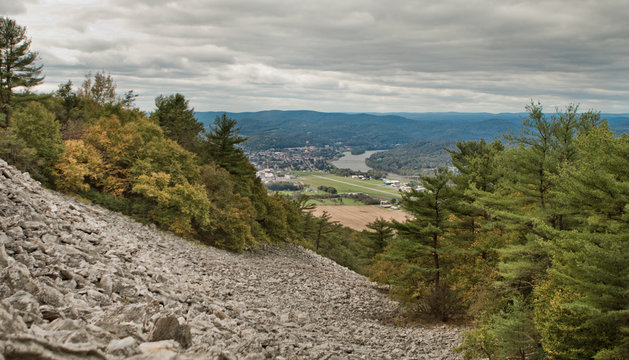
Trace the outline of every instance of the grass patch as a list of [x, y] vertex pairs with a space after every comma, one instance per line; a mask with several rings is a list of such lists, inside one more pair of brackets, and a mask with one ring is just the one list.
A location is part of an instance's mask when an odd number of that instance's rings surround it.
[[301, 181], [315, 189], [319, 186], [330, 186], [336, 188], [338, 192], [342, 193], [353, 192], [361, 192], [375, 197], [389, 199], [393, 197], [399, 198], [400, 194], [397, 190], [383, 184], [382, 181], [376, 180], [364, 180], [348, 178], [329, 174], [306, 172], [299, 172], [300, 178], [297, 180]]
[[353, 199], [345, 198], [328, 198], [326, 199], [310, 199], [307, 204], [310, 205], [334, 205], [338, 206], [349, 205], [365, 205], [361, 202]]

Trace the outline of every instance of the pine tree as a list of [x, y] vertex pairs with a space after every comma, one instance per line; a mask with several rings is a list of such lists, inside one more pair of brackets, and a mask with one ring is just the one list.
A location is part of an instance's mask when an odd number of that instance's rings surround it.
[[565, 226], [565, 209], [556, 198], [557, 178], [561, 164], [568, 163], [574, 160], [574, 152], [573, 140], [580, 123], [577, 118], [577, 107], [569, 106], [563, 113], [559, 113], [549, 118], [544, 113], [541, 104], [532, 103], [526, 106], [529, 117], [523, 120], [523, 127], [518, 137], [512, 134], [506, 137], [515, 146], [503, 152], [501, 161], [502, 165], [501, 178], [493, 193], [479, 190], [472, 192], [476, 199], [475, 204], [486, 211], [498, 221], [502, 222], [505, 230], [510, 233], [509, 244], [501, 251], [503, 260], [498, 266], [504, 288], [518, 291], [526, 301], [536, 283], [544, 279], [546, 271], [550, 265], [550, 257], [545, 246], [553, 234], [552, 229], [560, 229]]
[[591, 128], [575, 141], [576, 160], [562, 167], [557, 196], [576, 220], [577, 226], [558, 232], [549, 244], [552, 261], [548, 281], [537, 289], [536, 317], [545, 350], [550, 358], [565, 359], [593, 358], [598, 359], [620, 359], [629, 352], [629, 249], [629, 154], [629, 137], [625, 135], [616, 138], [605, 125]]
[[267, 194], [266, 188], [262, 184], [255, 174], [255, 169], [250, 163], [243, 150], [237, 146], [248, 139], [240, 135], [236, 120], [229, 118], [224, 114], [215, 118], [214, 125], [209, 127], [209, 131], [204, 132], [204, 138], [201, 142], [200, 146], [199, 155], [202, 163], [214, 163], [225, 169], [231, 174], [236, 185], [235, 191], [242, 196], [248, 197], [252, 202], [256, 209], [258, 222], [263, 223], [265, 220], [266, 208], [265, 201]]
[[470, 312], [477, 312], [488, 302], [493, 300], [488, 299], [489, 294], [486, 290], [495, 279], [496, 265], [499, 259], [498, 249], [504, 246], [503, 231], [503, 225], [484, 209], [475, 204], [474, 188], [483, 193], [492, 194], [498, 185], [501, 174], [499, 159], [505, 147], [498, 139], [488, 144], [483, 140], [479, 141], [458, 141], [454, 150], [449, 150], [454, 165], [459, 172], [451, 178], [454, 184], [452, 189], [456, 198], [452, 205], [451, 210], [454, 215], [450, 222], [450, 236], [460, 249], [456, 267], [452, 271], [452, 285], [458, 289], [464, 300], [464, 305], [470, 308]]
[[155, 120], [162, 128], [166, 136], [180, 144], [185, 149], [192, 152], [198, 152], [198, 148], [201, 134], [203, 130], [203, 124], [198, 121], [194, 115], [194, 109], [189, 108], [189, 101], [182, 95], [178, 93], [167, 97], [162, 95], [158, 96], [155, 100], [156, 109], [151, 115], [151, 119]]
[[448, 150], [451, 156], [454, 165], [459, 172], [451, 178], [454, 184], [453, 190], [458, 198], [451, 208], [457, 219], [454, 225], [456, 234], [464, 242], [476, 247], [482, 257], [486, 257], [488, 248], [476, 243], [481, 240], [480, 233], [489, 230], [483, 227], [492, 220], [490, 215], [480, 207], [474, 204], [475, 197], [473, 192], [468, 191], [472, 188], [484, 193], [493, 193], [498, 183], [501, 173], [498, 169], [499, 165], [499, 156], [504, 150], [503, 144], [497, 140], [489, 144], [483, 140], [477, 141], [458, 141], [455, 150]]
[[250, 174], [252, 167], [248, 166], [248, 161], [244, 154], [243, 150], [236, 146], [246, 141], [247, 137], [239, 136], [240, 129], [237, 125], [237, 121], [228, 117], [224, 114], [221, 116], [217, 116], [214, 121], [214, 125], [204, 134], [206, 139], [203, 144], [202, 155], [205, 161], [214, 161], [234, 175], [245, 175]]
[[[549, 245], [559, 229], [566, 226], [565, 210], [561, 205], [557, 195], [558, 177], [560, 165], [574, 161], [575, 148], [573, 143], [579, 124], [575, 106], [570, 106], [562, 113], [547, 118], [540, 103], [531, 103], [525, 107], [529, 116], [522, 121], [523, 128], [518, 136], [512, 134], [505, 136], [511, 143], [512, 147], [500, 153], [498, 171], [499, 179], [492, 192], [473, 188], [469, 193], [475, 198], [474, 205], [487, 213], [492, 219], [487, 225], [498, 224], [498, 231], [492, 234], [501, 248], [496, 249], [500, 257], [495, 266], [497, 278], [489, 288], [495, 300], [487, 306], [489, 313], [503, 311], [503, 316], [492, 316], [484, 319], [493, 336], [499, 340], [497, 352], [526, 359], [529, 354], [537, 354], [541, 346], [538, 341], [528, 342], [525, 348], [519, 339], [536, 339], [540, 336], [533, 322], [529, 321], [533, 316], [534, 290], [547, 279], [552, 257], [550, 252]], [[520, 328], [521, 334], [511, 338], [500, 335], [499, 331]]]
[[433, 176], [425, 176], [421, 178], [425, 191], [413, 190], [402, 195], [402, 206], [415, 217], [403, 223], [393, 221], [393, 226], [397, 231], [398, 237], [387, 250], [383, 256], [393, 261], [405, 261], [405, 273], [392, 280], [399, 286], [406, 289], [407, 296], [415, 297], [419, 294], [422, 299], [425, 311], [433, 315], [442, 321], [447, 320], [451, 314], [452, 299], [446, 276], [448, 268], [447, 259], [458, 251], [449, 241], [446, 234], [449, 224], [450, 208], [454, 200], [452, 189], [448, 184], [451, 178], [451, 174], [447, 169], [439, 168]]
[[312, 236], [312, 240], [316, 251], [319, 251], [324, 244], [323, 243], [328, 239], [329, 235], [340, 230], [341, 226], [339, 222], [335, 221], [330, 221], [331, 217], [325, 210], [322, 215], [314, 218], [314, 227]]
[[5, 115], [5, 122], [4, 127], [8, 127], [11, 122], [11, 110], [13, 105], [14, 91], [15, 88], [23, 88], [28, 89], [42, 83], [44, 78], [41, 74], [43, 65], [35, 66], [35, 61], [38, 56], [37, 52], [30, 51], [31, 40], [26, 37], [26, 28], [16, 24], [15, 20], [3, 16], [0, 20], [0, 111]]
[[525, 107], [529, 117], [522, 120], [522, 129], [519, 136], [510, 135], [506, 138], [519, 148], [516, 156], [512, 158], [513, 168], [517, 176], [511, 184], [512, 190], [522, 194], [518, 206], [534, 205], [542, 211], [546, 211], [550, 191], [552, 184], [551, 175], [557, 164], [552, 152], [555, 147], [556, 138], [553, 133], [554, 124], [551, 119], [547, 118], [543, 112], [542, 104], [533, 102]]
[[385, 248], [394, 235], [394, 232], [390, 222], [386, 221], [381, 217], [366, 225], [370, 229], [374, 232], [368, 232], [368, 236], [371, 242], [367, 245], [373, 250], [372, 257], [378, 254], [383, 252]]

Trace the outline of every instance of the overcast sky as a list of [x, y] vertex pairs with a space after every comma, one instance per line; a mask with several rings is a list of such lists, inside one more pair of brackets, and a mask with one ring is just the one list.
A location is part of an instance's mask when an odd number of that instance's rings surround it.
[[46, 82], [38, 91], [50, 91], [69, 79], [79, 86], [86, 73], [104, 70], [112, 74], [121, 94], [131, 89], [140, 94], [138, 105], [149, 112], [154, 106], [154, 98], [161, 94], [183, 93], [197, 110], [242, 111], [303, 109], [348, 112], [424, 112], [428, 111], [493, 112], [521, 112], [530, 99], [540, 100], [548, 111], [570, 103], [580, 103], [583, 110], [592, 108], [606, 112], [629, 112], [629, 6], [626, 0], [587, 1], [571, 0], [518, 1], [510, 0], [409, 1], [359, 0], [200, 0], [178, 1], [154, 0], [21, 0], [0, 2], [0, 15], [9, 16], [25, 27], [44, 65]]

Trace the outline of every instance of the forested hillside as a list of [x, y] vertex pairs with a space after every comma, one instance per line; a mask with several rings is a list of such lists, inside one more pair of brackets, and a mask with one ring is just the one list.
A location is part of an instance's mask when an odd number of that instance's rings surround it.
[[416, 175], [427, 168], [435, 168], [441, 166], [451, 166], [450, 154], [447, 150], [455, 147], [455, 141], [417, 141], [412, 143], [400, 146], [394, 149], [388, 151], [375, 153], [366, 159], [366, 164], [370, 167], [378, 171], [391, 172], [403, 175]]
[[519, 134], [506, 137], [506, 142], [460, 141], [451, 152], [453, 165], [461, 172], [455, 175], [444, 168], [422, 179], [426, 191], [413, 191], [403, 195], [402, 204], [415, 218], [404, 223], [394, 222], [387, 226], [398, 234], [388, 233], [388, 242], [372, 266], [372, 277], [394, 285], [394, 294], [418, 314], [429, 314], [444, 321], [462, 313], [475, 318], [475, 329], [468, 334], [461, 349], [467, 358], [516, 359], [624, 359], [629, 352], [629, 164], [629, 135], [616, 136], [597, 112], [577, 113], [577, 106], [569, 106], [561, 112], [551, 116], [544, 114], [541, 104], [531, 103]]
[[[341, 144], [354, 147], [361, 147], [368, 150], [387, 149], [418, 140], [440, 141], [461, 139], [466, 140], [477, 140], [483, 138], [492, 138], [496, 135], [508, 130], [517, 128], [517, 123], [507, 120], [491, 118], [472, 123], [461, 122], [453, 126], [450, 122], [418, 120], [392, 115], [325, 113], [310, 111], [264, 111], [252, 113], [226, 113], [232, 118], [236, 119], [242, 128], [242, 134], [248, 136], [247, 148], [254, 150], [303, 146], [307, 144], [320, 146], [325, 145]], [[206, 124], [219, 113], [211, 112], [198, 112], [197, 117]]]
[[[248, 140], [244, 145], [247, 149], [254, 150], [305, 146], [307, 144], [318, 146], [340, 144], [372, 150], [388, 149], [418, 141], [446, 141], [492, 139], [510, 131], [517, 131], [523, 118], [527, 117], [526, 113], [503, 113], [499, 114], [481, 113], [412, 113], [366, 114], [328, 113], [309, 111], [261, 111], [259, 112], [225, 113], [231, 118], [237, 120]], [[629, 132], [629, 114], [603, 114], [613, 131], [619, 132]], [[223, 114], [222, 112], [196, 112], [195, 116], [204, 124], [211, 124], [214, 118]]]
[[303, 212], [298, 201], [267, 195], [267, 191], [255, 175], [255, 170], [238, 146], [247, 139], [238, 133], [236, 121], [224, 115], [216, 116], [213, 123], [207, 127], [197, 121], [186, 99], [180, 94], [158, 96], [155, 100], [155, 109], [148, 115], [134, 106], [135, 95], [132, 90], [119, 95], [114, 79], [105, 72], [87, 75], [83, 83], [76, 87], [70, 81], [59, 85], [57, 92], [33, 95], [28, 89], [43, 82], [42, 65], [36, 65], [37, 53], [31, 50], [25, 28], [5, 17], [0, 22], [2, 76], [0, 84], [0, 157], [24, 171], [47, 186], [85, 199], [131, 216], [143, 222], [151, 222], [186, 237], [197, 239], [207, 244], [238, 251], [263, 243], [295, 242], [309, 246], [313, 238], [312, 215]]

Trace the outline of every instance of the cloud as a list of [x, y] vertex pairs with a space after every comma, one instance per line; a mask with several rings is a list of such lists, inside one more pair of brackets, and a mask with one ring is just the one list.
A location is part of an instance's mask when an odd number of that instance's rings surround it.
[[285, 0], [220, 0], [156, 1], [152, 0], [64, 1], [22, 2], [18, 22], [27, 26], [35, 48], [41, 52], [49, 82], [83, 77], [85, 71], [110, 71], [122, 89], [133, 88], [141, 94], [140, 105], [150, 109], [154, 97], [162, 93], [183, 92], [198, 109], [252, 110], [274, 108], [289, 109], [302, 108], [336, 111], [520, 111], [530, 98], [559, 102], [548, 106], [583, 101], [607, 111], [629, 111], [629, 68], [629, 28], [625, 25], [629, 10], [624, 1], [576, 2], [565, 0], [529, 1], [416, 1], [324, 0], [313, 2]]
[[0, 14], [4, 14], [1, 16], [12, 16], [20, 14], [26, 12], [27, 6], [31, 6], [33, 4], [37, 4], [38, 0], [23, 0], [19, 1], [4, 1], [0, 3]]

